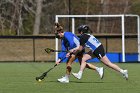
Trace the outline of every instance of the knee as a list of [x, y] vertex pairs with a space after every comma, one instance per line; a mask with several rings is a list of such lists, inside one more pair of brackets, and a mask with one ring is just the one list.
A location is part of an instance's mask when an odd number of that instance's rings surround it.
[[89, 65], [87, 64], [86, 63], [86, 68], [91, 69]]
[[82, 58], [82, 62], [86, 62], [88, 60], [86, 58]]
[[72, 69], [71, 66], [67, 66], [67, 69], [70, 70]]

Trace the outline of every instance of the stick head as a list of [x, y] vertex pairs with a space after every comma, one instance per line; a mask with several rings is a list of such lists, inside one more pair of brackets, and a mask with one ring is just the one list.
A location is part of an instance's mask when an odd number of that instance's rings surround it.
[[46, 48], [45, 50], [48, 54], [52, 52], [54, 52], [54, 50], [49, 48]]
[[36, 77], [36, 81], [40, 82], [43, 81], [39, 78], [41, 77]]
[[36, 77], [36, 81], [41, 82], [43, 79], [44, 81], [44, 76], [39, 76], [41, 77]]
[[40, 79], [36, 80], [39, 82], [42, 82], [42, 80]]

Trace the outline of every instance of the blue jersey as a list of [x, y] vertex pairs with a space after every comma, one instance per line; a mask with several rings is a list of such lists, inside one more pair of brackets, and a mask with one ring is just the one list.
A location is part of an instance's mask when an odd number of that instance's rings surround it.
[[80, 36], [80, 45], [84, 47], [88, 47], [89, 48], [93, 51], [101, 45], [101, 42], [97, 41], [99, 40], [97, 39], [92, 35], [88, 34], [84, 34]]
[[[64, 36], [61, 41], [61, 50], [65, 50], [63, 51], [68, 50], [69, 50], [74, 48], [80, 45], [79, 39], [76, 35], [71, 32], [64, 32]], [[66, 55], [66, 52], [60, 52], [58, 55], [59, 60], [60, 59], [64, 59]]]

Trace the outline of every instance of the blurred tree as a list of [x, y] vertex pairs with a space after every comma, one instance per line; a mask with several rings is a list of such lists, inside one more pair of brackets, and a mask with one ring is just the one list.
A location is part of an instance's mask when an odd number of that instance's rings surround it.
[[140, 0], [132, 0], [130, 8], [132, 9], [130, 10], [132, 14], [136, 14], [140, 15]]
[[[69, 14], [74, 15], [78, 15], [83, 14], [81, 15], [87, 14], [85, 15], [104, 14], [139, 14], [140, 16], [140, 0], [0, 0], [0, 35], [30, 35], [49, 34], [53, 34], [53, 26], [55, 19], [55, 15], [65, 15]], [[118, 30], [119, 26], [118, 19], [113, 19], [93, 18], [95, 19], [88, 18], [84, 18], [86, 19], [78, 18], [80, 19], [76, 19], [76, 27], [80, 24], [89, 24], [92, 28], [95, 34], [96, 33], [106, 33], [110, 30], [111, 33], [120, 33], [119, 28]], [[67, 29], [71, 30], [69, 24], [71, 24], [71, 20], [67, 18], [60, 18], [64, 20], [59, 20], [63, 25], [64, 23], [64, 28]], [[135, 23], [131, 24], [127, 24], [132, 26], [130, 27], [135, 27]], [[132, 23], [132, 18], [131, 20], [127, 20], [127, 23]], [[127, 31], [129, 32], [133, 32], [133, 30], [131, 31]]]
[[40, 22], [42, 10], [42, 1], [44, 0], [36, 0], [37, 5], [36, 9], [35, 18], [34, 26], [33, 35], [38, 35], [39, 34], [40, 26]]

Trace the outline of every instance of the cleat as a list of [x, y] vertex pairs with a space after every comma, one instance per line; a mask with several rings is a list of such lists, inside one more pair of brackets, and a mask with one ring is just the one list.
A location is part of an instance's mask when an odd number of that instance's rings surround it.
[[67, 77], [63, 77], [57, 80], [60, 82], [63, 83], [69, 83], [69, 79]]
[[127, 70], [123, 70], [123, 76], [127, 81], [128, 79], [128, 71]]
[[72, 73], [72, 74], [75, 78], [79, 79], [83, 78], [81, 77], [83, 76], [77, 73]]
[[104, 75], [104, 68], [102, 67], [100, 67], [97, 71], [101, 79], [103, 79]]

